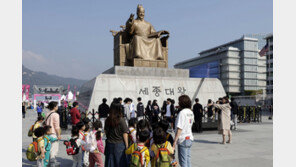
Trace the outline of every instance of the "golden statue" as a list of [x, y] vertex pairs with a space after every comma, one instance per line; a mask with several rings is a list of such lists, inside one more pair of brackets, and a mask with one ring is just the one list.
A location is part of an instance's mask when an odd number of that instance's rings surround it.
[[131, 14], [129, 19], [127, 20], [126, 25], [126, 30], [132, 37], [130, 48], [132, 58], [139, 58], [147, 60], [163, 60], [164, 58], [162, 54], [162, 51], [160, 37], [161, 34], [169, 34], [167, 33], [169, 32], [165, 31], [156, 32], [152, 25], [148, 22], [144, 20], [145, 12], [145, 11], [142, 5], [138, 5], [137, 10], [137, 19], [134, 20], [134, 14]]
[[[117, 65], [140, 66], [165, 67], [167, 67], [167, 40], [169, 36], [169, 32], [164, 30], [156, 32], [153, 26], [148, 22], [144, 20], [145, 10], [142, 5], [137, 5], [137, 17], [138, 18], [134, 19], [134, 14], [131, 14], [129, 18], [126, 23], [126, 26], [120, 26], [123, 30], [119, 32], [111, 31], [114, 37], [114, 64]], [[122, 44], [124, 49], [116, 47], [118, 46], [117, 41], [119, 41], [119, 45]], [[116, 37], [117, 35], [120, 35], [117, 40]], [[165, 34], [167, 36], [160, 37]], [[124, 61], [124, 64], [121, 63]], [[137, 60], [137, 62], [134, 61]]]

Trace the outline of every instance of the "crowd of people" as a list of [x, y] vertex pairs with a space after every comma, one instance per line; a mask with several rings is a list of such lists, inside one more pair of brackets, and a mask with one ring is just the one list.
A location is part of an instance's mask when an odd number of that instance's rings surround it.
[[[107, 103], [107, 99], [104, 98], [98, 108], [99, 118], [93, 121], [86, 117], [82, 118], [82, 114], [79, 110], [79, 102], [74, 102], [70, 110], [72, 128], [71, 129], [71, 139], [64, 141], [67, 153], [73, 160], [73, 167], [80, 166], [103, 166], [107, 167], [132, 166], [158, 166], [174, 166], [178, 163], [183, 167], [191, 166], [191, 147], [194, 140], [192, 132], [192, 128], [194, 121], [198, 132], [202, 132], [202, 125], [201, 121], [203, 116], [204, 110], [197, 97], [192, 108], [191, 100], [186, 94], [179, 97], [177, 106], [172, 98], [164, 101], [162, 107], [159, 107], [157, 100], [149, 101], [145, 107], [140, 96], [137, 100], [137, 105], [135, 106], [132, 99], [128, 98], [124, 99], [120, 98], [114, 98], [110, 106]], [[38, 118], [30, 130], [34, 132], [32, 136], [38, 147], [38, 152], [36, 158], [38, 166], [48, 166], [48, 164], [55, 164], [61, 138], [61, 129], [64, 110], [61, 109], [56, 102], [50, 102], [47, 107], [49, 111], [46, 115], [38, 114]], [[213, 113], [218, 112], [219, 128], [219, 132], [222, 136], [222, 140], [221, 144], [231, 143], [232, 136], [230, 128], [231, 113], [236, 114], [235, 110], [239, 110], [237, 104], [233, 101], [229, 102], [228, 96], [219, 99], [216, 103], [210, 100], [207, 106], [207, 113], [209, 117]], [[178, 149], [178, 161], [175, 157], [175, 149]], [[104, 148], [103, 139], [103, 135], [106, 139]], [[101, 156], [105, 156], [105, 161], [104, 163]], [[229, 137], [226, 143], [226, 136]], [[69, 106], [61, 106], [64, 108]], [[175, 135], [172, 135], [173, 130]]]

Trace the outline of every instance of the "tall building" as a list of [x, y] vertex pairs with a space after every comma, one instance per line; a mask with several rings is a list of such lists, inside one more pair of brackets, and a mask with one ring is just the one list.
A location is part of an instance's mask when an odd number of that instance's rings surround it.
[[266, 93], [269, 100], [268, 103], [271, 104], [272, 104], [273, 94], [273, 34], [270, 34], [265, 37], [268, 49], [267, 54], [266, 52], [266, 57], [267, 77], [267, 82]]
[[[226, 93], [233, 95], [245, 95], [247, 91], [251, 91], [266, 90], [266, 56], [259, 56], [258, 38], [254, 38], [248, 37], [245, 35], [240, 38], [204, 51], [200, 52], [198, 57], [177, 63], [174, 67], [176, 68], [189, 69], [190, 77], [207, 78], [219, 78], [221, 81]], [[261, 34], [260, 40], [265, 37]]]

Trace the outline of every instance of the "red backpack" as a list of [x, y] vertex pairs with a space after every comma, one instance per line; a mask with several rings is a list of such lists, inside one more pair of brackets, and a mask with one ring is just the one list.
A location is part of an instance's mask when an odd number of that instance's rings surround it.
[[76, 142], [76, 140], [79, 138], [73, 138], [75, 139], [71, 139], [68, 141], [64, 141], [64, 145], [66, 145], [66, 151], [68, 155], [75, 155], [79, 153], [79, 148]]

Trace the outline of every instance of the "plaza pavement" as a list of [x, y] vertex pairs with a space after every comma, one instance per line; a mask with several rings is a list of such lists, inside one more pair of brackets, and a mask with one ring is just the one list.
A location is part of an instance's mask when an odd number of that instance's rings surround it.
[[[221, 135], [218, 135], [216, 130], [206, 131], [201, 134], [194, 133], [194, 137], [195, 139], [191, 151], [191, 157], [192, 167], [254, 167], [258, 166], [263, 167], [269, 167], [273, 166], [273, 123], [265, 116], [262, 123], [258, 124], [256, 123], [246, 124], [248, 123], [239, 124], [237, 131], [232, 131], [233, 135], [233, 139], [232, 144], [223, 145], [218, 143], [222, 141]], [[32, 141], [32, 138], [27, 136], [28, 129], [34, 122], [37, 116], [36, 112], [29, 110], [26, 115], [26, 117], [22, 122], [22, 163], [24, 167], [28, 167], [37, 163], [35, 162], [31, 162], [26, 159], [26, 150], [28, 146]], [[57, 160], [61, 163], [61, 167], [68, 167], [72, 166], [72, 162], [71, 157], [67, 155], [62, 141], [60, 141], [59, 147], [59, 151]], [[67, 140], [70, 136], [70, 131], [62, 131], [62, 139]]]

